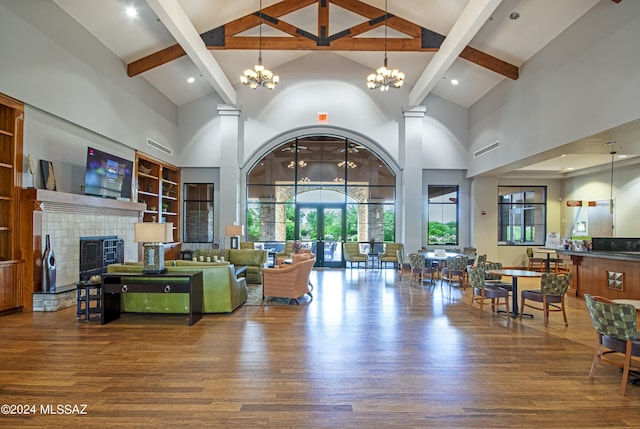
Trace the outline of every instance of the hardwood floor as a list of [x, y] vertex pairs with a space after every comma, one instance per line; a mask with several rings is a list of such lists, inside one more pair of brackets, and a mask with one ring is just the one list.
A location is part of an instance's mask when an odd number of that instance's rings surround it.
[[[530, 319], [510, 321], [486, 308], [482, 319], [469, 305], [471, 290], [409, 286], [408, 275], [399, 283], [392, 268], [377, 273], [351, 269], [313, 271], [314, 300], [299, 306], [243, 306], [230, 315], [207, 315], [194, 326], [186, 326], [186, 316], [126, 315], [107, 325], [76, 321], [74, 308], [54, 313], [23, 313], [1, 316], [0, 404], [36, 405], [35, 415], [0, 415], [0, 427], [202, 427], [225, 428], [475, 428], [519, 427], [560, 428], [640, 427], [640, 387], [630, 386], [625, 397], [618, 394], [621, 375], [613, 366], [600, 365], [594, 383], [587, 378], [593, 354], [594, 335], [583, 300], [568, 298], [569, 327], [565, 327], [560, 313], [551, 313], [549, 327], [544, 327], [541, 313]], [[58, 412], [57, 405], [86, 405], [85, 415], [46, 414], [47, 404]]]

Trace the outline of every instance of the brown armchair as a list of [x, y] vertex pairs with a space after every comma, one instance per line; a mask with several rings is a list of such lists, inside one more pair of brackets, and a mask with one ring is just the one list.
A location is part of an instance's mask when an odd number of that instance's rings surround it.
[[306, 294], [313, 298], [310, 288], [309, 279], [311, 271], [316, 261], [314, 258], [304, 260], [288, 265], [284, 265], [279, 268], [267, 268], [263, 269], [263, 301], [266, 296], [287, 298], [295, 300], [298, 305], [299, 303], [298, 299]]

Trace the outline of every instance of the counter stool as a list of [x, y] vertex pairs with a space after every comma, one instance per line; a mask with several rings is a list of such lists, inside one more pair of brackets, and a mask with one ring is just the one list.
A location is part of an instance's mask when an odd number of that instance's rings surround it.
[[[85, 322], [89, 322], [92, 315], [100, 315], [102, 310], [101, 299], [101, 283], [91, 283], [84, 281], [74, 283], [77, 288], [77, 313], [76, 318], [80, 321], [83, 317]], [[91, 305], [92, 301], [95, 305]]]

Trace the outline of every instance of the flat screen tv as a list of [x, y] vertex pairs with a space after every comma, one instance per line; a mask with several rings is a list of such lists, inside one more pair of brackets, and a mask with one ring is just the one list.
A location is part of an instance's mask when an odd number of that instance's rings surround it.
[[116, 198], [131, 199], [131, 191], [133, 162], [104, 152], [90, 147], [88, 147], [86, 162], [85, 179], [85, 194], [90, 195], [118, 199]]

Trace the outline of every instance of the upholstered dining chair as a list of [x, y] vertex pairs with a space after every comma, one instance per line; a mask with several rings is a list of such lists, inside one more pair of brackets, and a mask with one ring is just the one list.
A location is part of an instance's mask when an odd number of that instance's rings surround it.
[[531, 247], [527, 247], [526, 252], [528, 260], [528, 269], [535, 271], [544, 271], [546, 266], [546, 258], [534, 257], [534, 252]]
[[491, 299], [491, 303], [492, 311], [495, 311], [497, 306], [501, 305], [500, 299], [503, 299], [502, 305], [504, 303], [508, 322], [510, 321], [509, 291], [503, 288], [489, 284], [485, 282], [485, 270], [481, 267], [473, 267], [469, 266], [467, 268], [470, 284], [473, 290], [471, 304], [472, 309], [476, 302], [479, 303], [479, 314], [481, 318], [483, 314], [484, 299]]
[[410, 286], [415, 278], [421, 286], [424, 280], [428, 277], [430, 281], [430, 284], [434, 285], [434, 274], [436, 270], [432, 267], [427, 265], [426, 261], [424, 256], [416, 253], [411, 253], [409, 256], [411, 271]]
[[[640, 371], [637, 359], [632, 361], [632, 357], [640, 358], [640, 342], [637, 337], [636, 318], [636, 308], [629, 304], [614, 303], [602, 297], [585, 294], [584, 298], [596, 333], [596, 347], [589, 378], [593, 380], [599, 362], [602, 361], [622, 369], [622, 377], [620, 393], [625, 396], [628, 383], [630, 371]], [[624, 356], [624, 360], [612, 358], [616, 356]]]
[[253, 242], [249, 242], [243, 241], [244, 242], [240, 242], [240, 249], [254, 249], [255, 247]]
[[448, 282], [450, 290], [453, 283], [456, 283], [464, 289], [466, 289], [465, 274], [467, 267], [467, 262], [468, 258], [463, 255], [458, 256], [447, 257], [446, 262], [446, 266], [442, 268], [441, 273], [442, 273], [441, 280]]
[[343, 254], [346, 265], [347, 261], [352, 269], [355, 262], [358, 268], [362, 262], [366, 269], [367, 259], [367, 255], [360, 252], [360, 244], [356, 242], [344, 242], [343, 245]]
[[502, 262], [485, 262], [479, 266], [483, 268], [485, 272], [485, 282], [493, 286], [498, 286], [512, 292], [513, 286], [511, 281], [502, 281], [502, 275], [498, 274], [492, 274], [487, 271], [494, 270], [498, 270], [503, 268]]
[[[565, 325], [568, 326], [565, 308], [565, 296], [572, 279], [573, 273], [564, 274], [548, 273], [544, 272], [541, 276], [541, 290], [522, 290], [521, 297], [520, 320], [522, 317], [524, 307], [540, 310], [544, 311], [544, 325], [548, 325], [549, 312], [554, 311], [558, 312], [562, 311]], [[527, 303], [526, 300], [541, 303], [541, 307]]]

